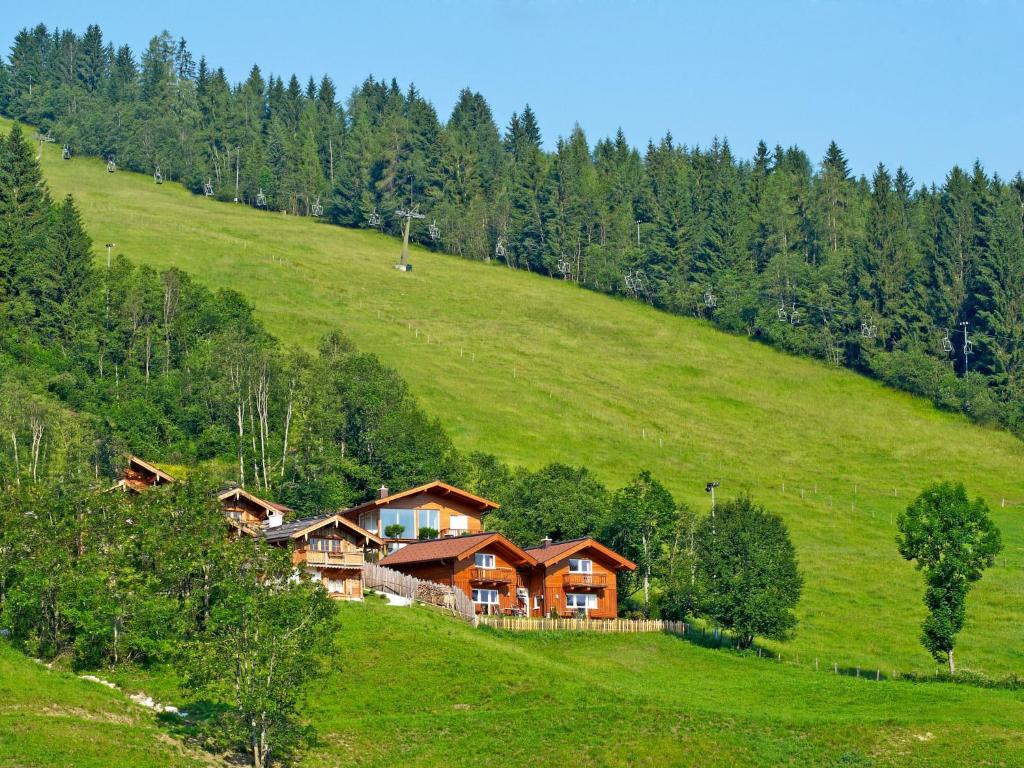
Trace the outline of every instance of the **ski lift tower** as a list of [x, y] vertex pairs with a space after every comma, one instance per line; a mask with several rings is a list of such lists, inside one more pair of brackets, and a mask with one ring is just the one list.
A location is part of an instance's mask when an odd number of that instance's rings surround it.
[[405, 220], [403, 232], [403, 242], [400, 261], [394, 268], [404, 272], [411, 271], [412, 267], [408, 262], [408, 249], [411, 224], [413, 219], [425, 219], [425, 215], [419, 212], [418, 204], [406, 209], [400, 209], [395, 212], [396, 216]]

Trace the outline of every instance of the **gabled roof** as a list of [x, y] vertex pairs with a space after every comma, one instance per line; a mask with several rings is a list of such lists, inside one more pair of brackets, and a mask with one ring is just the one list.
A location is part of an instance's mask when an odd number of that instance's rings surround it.
[[331, 524], [337, 523], [346, 527], [368, 540], [383, 547], [383, 540], [350, 520], [344, 518], [338, 513], [328, 515], [306, 518], [289, 522], [276, 527], [264, 529], [263, 533], [265, 540], [269, 543], [278, 543], [289, 540], [293, 540]]
[[421, 541], [408, 544], [386, 556], [379, 563], [384, 566], [405, 565], [432, 562], [442, 560], [463, 560], [472, 556], [478, 551], [490, 545], [495, 545], [512, 555], [512, 559], [521, 565], [536, 565], [535, 559], [529, 554], [497, 532], [483, 532], [462, 536]]
[[283, 504], [264, 500], [260, 498], [240, 487], [234, 487], [219, 493], [217, 499], [222, 502], [232, 498], [236, 499], [240, 498], [244, 498], [256, 505], [264, 508], [269, 513], [276, 512], [285, 513], [293, 511], [291, 508]]
[[541, 546], [527, 548], [526, 552], [533, 556], [539, 564], [547, 564], [565, 559], [585, 549], [593, 549], [615, 564], [616, 569], [634, 570], [636, 566], [633, 562], [622, 556], [590, 537], [582, 537], [572, 540]]
[[128, 460], [128, 467], [134, 466], [152, 474], [157, 477], [157, 482], [161, 482], [171, 483], [175, 482], [175, 478], [157, 467], [134, 455], [129, 455]]
[[375, 498], [344, 510], [340, 514], [350, 515], [376, 508], [383, 507], [398, 500], [421, 493], [433, 492], [443, 496], [453, 496], [464, 503], [479, 507], [482, 513], [499, 508], [499, 504], [439, 480], [431, 482], [389, 495], [383, 498]]

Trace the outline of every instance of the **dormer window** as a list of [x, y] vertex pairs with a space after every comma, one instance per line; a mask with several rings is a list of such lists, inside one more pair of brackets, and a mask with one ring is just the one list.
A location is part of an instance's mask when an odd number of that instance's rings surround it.
[[572, 573], [588, 574], [592, 573], [592, 561], [588, 559], [581, 559], [571, 558], [569, 561], [569, 572]]

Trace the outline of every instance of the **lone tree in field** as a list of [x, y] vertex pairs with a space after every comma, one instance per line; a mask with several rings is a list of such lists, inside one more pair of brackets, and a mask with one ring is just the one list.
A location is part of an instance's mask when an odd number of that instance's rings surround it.
[[1002, 547], [1000, 532], [990, 518], [987, 506], [980, 497], [971, 502], [962, 483], [943, 482], [927, 487], [899, 517], [897, 543], [902, 557], [915, 561], [916, 567], [924, 573], [927, 586], [924, 599], [929, 612], [922, 626], [922, 643], [937, 661], [947, 661], [950, 674], [955, 674], [954, 650], [955, 637], [964, 625], [967, 595], [972, 583], [980, 579], [985, 568], [993, 564]]
[[696, 532], [697, 579], [701, 604], [707, 616], [736, 633], [738, 646], [745, 649], [751, 646], [756, 635], [778, 640], [787, 640], [797, 622], [794, 612], [802, 591], [803, 579], [798, 569], [794, 546], [782, 519], [754, 502], [748, 495], [717, 505], [714, 515], [703, 519]]

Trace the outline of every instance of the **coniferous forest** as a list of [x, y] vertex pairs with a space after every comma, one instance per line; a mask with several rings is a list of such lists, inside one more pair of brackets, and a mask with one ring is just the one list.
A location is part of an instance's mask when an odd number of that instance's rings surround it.
[[[482, 95], [465, 89], [445, 121], [415, 88], [369, 77], [345, 98], [328, 76], [305, 83], [252, 69], [244, 83], [230, 83], [223, 70], [190, 52], [185, 41], [158, 34], [141, 53], [105, 40], [99, 27], [91, 26], [82, 34], [40, 26], [17, 34], [7, 61], [0, 61], [0, 112], [36, 126], [75, 153], [102, 156], [125, 168], [179, 181], [197, 193], [300, 215], [320, 214], [331, 223], [400, 233], [395, 211], [415, 204], [427, 218], [413, 226], [412, 238], [431, 248], [576, 282], [585, 288], [646, 302], [671, 312], [699, 317], [780, 348], [867, 373], [888, 384], [930, 398], [939, 406], [1024, 433], [1024, 178], [989, 176], [981, 166], [951, 169], [941, 185], [919, 185], [901, 168], [877, 167], [870, 178], [853, 176], [841, 147], [833, 142], [819, 159], [796, 147], [758, 145], [748, 159], [721, 139], [704, 148], [679, 142], [670, 133], [638, 150], [622, 133], [592, 142], [578, 125], [550, 151], [544, 149], [537, 117], [527, 105], [501, 126]], [[150, 339], [143, 356], [157, 368], [179, 353], [168, 339]]]

